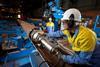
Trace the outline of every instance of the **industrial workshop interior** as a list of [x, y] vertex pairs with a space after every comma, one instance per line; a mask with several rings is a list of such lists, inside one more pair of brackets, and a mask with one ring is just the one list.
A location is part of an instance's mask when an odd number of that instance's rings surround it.
[[100, 67], [100, 0], [0, 0], [0, 67]]

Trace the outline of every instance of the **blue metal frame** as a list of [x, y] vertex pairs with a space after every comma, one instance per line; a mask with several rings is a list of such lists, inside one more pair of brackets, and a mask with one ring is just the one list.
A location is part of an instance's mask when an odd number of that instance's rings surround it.
[[[97, 36], [97, 44], [100, 44], [100, 15], [97, 15], [94, 23], [94, 28], [93, 29], [95, 32]], [[98, 27], [98, 25], [99, 25], [99, 26]]]
[[[13, 48], [8, 46], [12, 45], [8, 42], [13, 42], [15, 46], [17, 46], [18, 49], [16, 53], [16, 51], [8, 53], [7, 54], [6, 56], [0, 57], [0, 62], [3, 62], [4, 64], [1, 66], [5, 67], [5, 63], [6, 65], [7, 63], [8, 67], [11, 66], [9, 67], [14, 67], [13, 63], [14, 64], [16, 64], [19, 66], [17, 67], [22, 67], [27, 64], [28, 64], [28, 66], [34, 67], [38, 67], [40, 63], [44, 61], [44, 60], [41, 55], [41, 53], [40, 55], [37, 49], [34, 44], [33, 45], [29, 38], [27, 38], [26, 31], [25, 33], [21, 26], [20, 27], [16, 21], [0, 20], [0, 43], [2, 43], [3, 39], [4, 40], [8, 41], [7, 46], [9, 48]], [[6, 34], [8, 36], [6, 38], [2, 38], [1, 34], [2, 36], [2, 34]], [[46, 66], [44, 67], [48, 67], [48, 64], [45, 63], [43, 67]], [[10, 35], [14, 34], [16, 35], [14, 36], [10, 36]], [[0, 44], [1, 47], [2, 44]], [[37, 54], [39, 55], [36, 55]]]
[[100, 25], [100, 17], [99, 14], [96, 18], [95, 22], [94, 23], [94, 27], [93, 29], [96, 33], [98, 38], [99, 37], [100, 39], [100, 27], [97, 27], [97, 25]]

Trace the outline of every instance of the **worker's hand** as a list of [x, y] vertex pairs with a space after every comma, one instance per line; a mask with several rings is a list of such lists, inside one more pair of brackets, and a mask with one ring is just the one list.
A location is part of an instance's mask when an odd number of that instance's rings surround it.
[[41, 35], [45, 35], [44, 31], [39, 31], [37, 32]]

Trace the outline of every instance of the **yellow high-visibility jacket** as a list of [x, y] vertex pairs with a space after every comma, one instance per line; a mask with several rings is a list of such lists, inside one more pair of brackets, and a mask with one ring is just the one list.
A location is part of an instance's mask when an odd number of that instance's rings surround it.
[[54, 32], [54, 23], [52, 22], [47, 22], [46, 24], [46, 28], [48, 32], [49, 33]]
[[93, 31], [88, 28], [81, 26], [79, 26], [79, 29], [75, 31], [75, 34], [72, 38], [71, 36], [67, 30], [63, 30], [63, 32], [66, 36], [67, 34], [67, 36], [69, 43], [73, 44], [72, 45], [72, 50], [77, 51], [90, 52], [94, 50], [96, 43], [96, 35]]
[[88, 64], [91, 58], [96, 45], [96, 35], [93, 31], [88, 28], [81, 26], [79, 26], [75, 31], [75, 33], [72, 37], [70, 34], [68, 30], [59, 31], [53, 32], [48, 34], [49, 37], [61, 37], [62, 35], [66, 35], [67, 38], [69, 43], [71, 44], [73, 52], [74, 51], [75, 51], [75, 55], [63, 55], [62, 58], [65, 62], [69, 63], [82, 64]]

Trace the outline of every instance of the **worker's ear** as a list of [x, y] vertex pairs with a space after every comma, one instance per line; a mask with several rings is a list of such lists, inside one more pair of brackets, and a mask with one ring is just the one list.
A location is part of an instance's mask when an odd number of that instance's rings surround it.
[[69, 18], [69, 20], [74, 20], [74, 14], [71, 14]]
[[68, 24], [68, 28], [73, 28], [75, 24], [75, 21], [73, 20], [69, 20], [67, 24]]
[[73, 28], [73, 27], [75, 24], [74, 18], [74, 14], [71, 14], [69, 18], [68, 25], [69, 28]]

